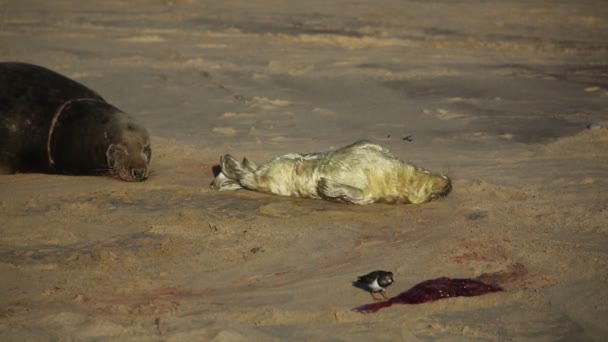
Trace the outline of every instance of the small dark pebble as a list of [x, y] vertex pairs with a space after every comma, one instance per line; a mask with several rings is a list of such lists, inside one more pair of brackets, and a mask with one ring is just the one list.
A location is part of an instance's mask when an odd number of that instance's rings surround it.
[[465, 217], [470, 220], [476, 220], [486, 218], [488, 214], [486, 211], [475, 211], [466, 214]]

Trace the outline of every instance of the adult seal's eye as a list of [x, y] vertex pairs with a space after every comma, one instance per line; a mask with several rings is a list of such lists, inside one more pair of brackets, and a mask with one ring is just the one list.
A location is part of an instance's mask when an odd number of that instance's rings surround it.
[[149, 146], [145, 146], [143, 152], [146, 156], [147, 157], [147, 161], [150, 162], [151, 158], [152, 150], [151, 152], [151, 147]]

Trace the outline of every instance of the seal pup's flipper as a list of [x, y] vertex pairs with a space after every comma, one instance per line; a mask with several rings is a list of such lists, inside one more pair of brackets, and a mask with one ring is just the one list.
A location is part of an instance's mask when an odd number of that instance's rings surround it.
[[210, 187], [215, 190], [222, 191], [226, 191], [243, 189], [243, 188], [237, 181], [227, 178], [221, 171], [214, 179], [211, 184]]
[[257, 165], [253, 162], [249, 160], [245, 157], [244, 159], [243, 157], [242, 163], [243, 167], [248, 169], [253, 172], [254, 172], [258, 169]]
[[245, 165], [244, 165], [229, 154], [226, 154], [220, 158], [220, 163], [223, 174], [228, 178], [235, 181], [243, 187], [252, 190], [256, 190], [255, 171], [251, 167], [252, 163], [245, 159], [244, 160]]
[[324, 177], [323, 177], [318, 181], [317, 188], [318, 192], [324, 199], [342, 202], [357, 204], [361, 204], [364, 199], [363, 192], [361, 189], [344, 184], [336, 182]]

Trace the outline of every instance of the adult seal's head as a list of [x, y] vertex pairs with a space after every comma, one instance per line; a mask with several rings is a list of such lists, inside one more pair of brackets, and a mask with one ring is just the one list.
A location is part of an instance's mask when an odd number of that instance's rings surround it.
[[132, 117], [113, 106], [103, 101], [87, 98], [72, 100], [65, 104], [55, 117], [49, 130], [47, 147], [48, 161], [52, 167], [72, 173], [85, 173], [89, 170], [100, 172], [106, 172], [113, 176], [126, 181], [144, 181], [148, 176], [148, 167], [151, 157], [150, 139], [147, 130], [142, 126], [136, 123]]
[[151, 157], [150, 137], [146, 129], [135, 121], [134, 118], [108, 103], [98, 94], [79, 83], [57, 73], [39, 66], [22, 63], [0, 63], [0, 170], [5, 173], [10, 172], [38, 172], [72, 174], [108, 174], [125, 181], [144, 181], [148, 176], [148, 168]]

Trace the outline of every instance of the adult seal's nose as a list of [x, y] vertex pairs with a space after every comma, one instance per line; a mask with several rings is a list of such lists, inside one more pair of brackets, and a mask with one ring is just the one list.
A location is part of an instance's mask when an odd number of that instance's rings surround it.
[[145, 180], [146, 176], [145, 168], [135, 168], [131, 170], [131, 174], [134, 180], [138, 181], [142, 181]]

